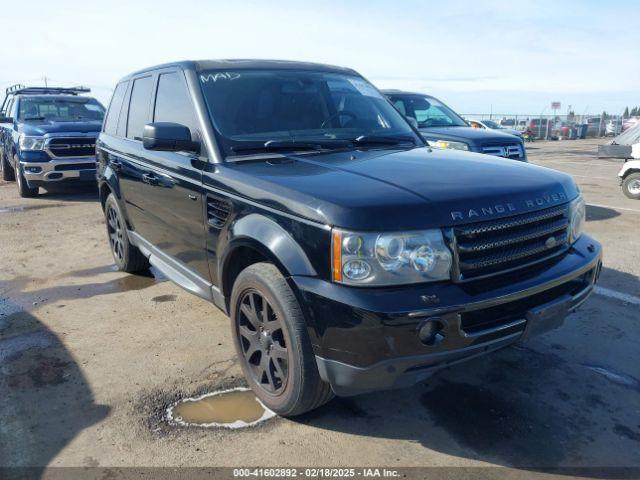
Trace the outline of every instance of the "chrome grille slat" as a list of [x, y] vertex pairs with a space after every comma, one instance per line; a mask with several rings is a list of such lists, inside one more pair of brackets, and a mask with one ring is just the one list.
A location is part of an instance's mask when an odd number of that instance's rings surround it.
[[558, 245], [566, 244], [567, 235], [566, 233], [555, 238], [557, 243], [550, 247], [546, 246], [544, 242], [540, 242], [536, 245], [525, 248], [513, 249], [503, 253], [482, 257], [477, 262], [473, 259], [468, 261], [460, 261], [460, 265], [461, 269], [470, 270], [489, 267], [499, 264], [509, 263], [517, 260], [535, 255], [543, 252], [559, 250]]
[[457, 235], [462, 236], [476, 235], [478, 234], [509, 229], [515, 227], [537, 222], [548, 219], [561, 216], [566, 214], [566, 206], [563, 207], [546, 210], [532, 214], [508, 218], [507, 219], [481, 223], [468, 226], [456, 227], [456, 231]]
[[483, 222], [451, 228], [451, 245], [454, 252], [454, 280], [463, 282], [498, 275], [527, 267], [565, 253], [569, 247], [569, 217], [568, 205], [557, 206], [536, 212], [523, 214], [508, 218]]
[[459, 252], [479, 252], [511, 245], [531, 240], [563, 230], [567, 229], [567, 220], [561, 219], [548, 226], [534, 228], [516, 236], [501, 236], [496, 238], [492, 238], [489, 242], [485, 240], [477, 240], [472, 242], [458, 243]]
[[482, 147], [482, 152], [485, 154], [504, 157], [513, 158], [523, 158], [524, 154], [522, 146], [519, 144], [512, 144], [510, 145], [487, 145]]
[[79, 157], [83, 157], [95, 155], [95, 147], [96, 139], [92, 137], [56, 137], [48, 140], [47, 143], [47, 149], [51, 155], [58, 158]]

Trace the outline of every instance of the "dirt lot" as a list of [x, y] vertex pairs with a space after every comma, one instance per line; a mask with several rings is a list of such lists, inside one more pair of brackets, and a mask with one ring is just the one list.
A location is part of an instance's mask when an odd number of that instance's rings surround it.
[[640, 226], [640, 202], [625, 199], [617, 183], [618, 161], [596, 159], [596, 140], [533, 143], [529, 149], [530, 162], [572, 173], [589, 203], [587, 231], [605, 245], [605, 267], [598, 292], [558, 330], [541, 336], [522, 347], [510, 348], [470, 363], [443, 370], [427, 382], [409, 389], [335, 400], [317, 411], [296, 419], [273, 419], [256, 428], [238, 430], [170, 429], [162, 419], [163, 408], [175, 398], [243, 383], [235, 360], [228, 319], [211, 305], [187, 293], [152, 271], [148, 276], [132, 276], [115, 271], [108, 248], [101, 211], [94, 192], [51, 192], [34, 199], [19, 199], [14, 183], [0, 183], [0, 465], [63, 466], [348, 466], [514, 466], [525, 472], [549, 467], [640, 466]]

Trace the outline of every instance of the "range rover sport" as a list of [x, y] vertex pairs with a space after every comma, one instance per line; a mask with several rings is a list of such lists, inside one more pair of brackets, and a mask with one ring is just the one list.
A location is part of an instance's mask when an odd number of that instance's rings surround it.
[[130, 273], [146, 269], [151, 264], [183, 288], [212, 302], [229, 316], [236, 349], [248, 384], [267, 407], [281, 415], [296, 415], [320, 406], [332, 397], [410, 385], [423, 380], [439, 368], [470, 359], [559, 326], [570, 311], [588, 299], [601, 269], [601, 246], [582, 232], [586, 207], [572, 177], [550, 169], [469, 152], [429, 148], [419, 133], [376, 88], [352, 69], [284, 61], [221, 60], [174, 63], [150, 68], [129, 75], [117, 83], [97, 145], [99, 186], [109, 242], [117, 268]]

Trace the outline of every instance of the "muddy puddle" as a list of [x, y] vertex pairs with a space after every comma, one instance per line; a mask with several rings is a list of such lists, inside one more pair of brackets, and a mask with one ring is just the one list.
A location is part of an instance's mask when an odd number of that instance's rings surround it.
[[182, 426], [214, 427], [235, 429], [249, 427], [267, 420], [275, 416], [275, 413], [266, 408], [256, 397], [250, 389], [242, 388], [218, 391], [192, 398], [183, 399], [168, 408], [167, 415], [170, 423]]

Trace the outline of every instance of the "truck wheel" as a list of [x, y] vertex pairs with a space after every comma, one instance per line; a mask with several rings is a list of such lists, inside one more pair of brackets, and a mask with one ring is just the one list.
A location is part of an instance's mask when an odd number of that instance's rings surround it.
[[39, 191], [39, 187], [29, 187], [25, 178], [21, 170], [17, 157], [14, 157], [14, 160], [16, 167], [15, 173], [19, 195], [24, 198], [32, 198], [37, 196]]
[[625, 177], [622, 186], [623, 192], [628, 198], [637, 200], [640, 199], [640, 173], [632, 173]]
[[322, 380], [318, 372], [314, 354], [307, 333], [305, 320], [295, 296], [282, 275], [274, 265], [267, 263], [255, 263], [241, 272], [234, 283], [230, 304], [231, 322], [236, 350], [246, 379], [255, 394], [266, 407], [282, 416], [294, 416], [315, 409], [334, 397], [330, 385]]
[[4, 153], [0, 159], [0, 169], [2, 173], [2, 180], [9, 181], [15, 181], [15, 173], [13, 169], [5, 157]]
[[124, 217], [116, 200], [112, 193], [108, 195], [105, 204], [104, 211], [109, 242], [112, 254], [117, 267], [119, 270], [131, 273], [148, 269], [150, 265], [148, 260], [137, 247], [131, 244], [128, 238], [126, 225]]

